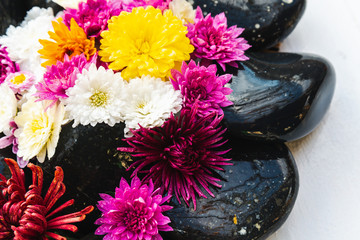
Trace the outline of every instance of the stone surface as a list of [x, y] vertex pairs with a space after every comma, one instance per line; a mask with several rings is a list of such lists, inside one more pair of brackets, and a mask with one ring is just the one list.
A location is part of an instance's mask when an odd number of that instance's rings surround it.
[[[43, 167], [45, 182], [44, 186], [48, 186], [53, 177], [55, 166], [61, 166], [64, 171], [64, 182], [66, 186], [66, 192], [62, 198], [64, 201], [75, 198], [75, 202], [73, 210], [77, 211], [82, 209], [89, 204], [95, 207], [100, 198], [98, 193], [110, 193], [115, 191], [115, 187], [118, 187], [121, 177], [123, 176], [129, 179], [131, 173], [126, 171], [128, 155], [121, 155], [117, 148], [125, 143], [122, 141], [124, 124], [117, 124], [113, 127], [103, 124], [99, 124], [94, 127], [80, 125], [73, 129], [70, 123], [62, 127], [62, 129], [54, 157], [50, 160], [46, 160], [43, 164], [36, 163]], [[93, 223], [99, 217], [100, 212], [94, 211], [82, 222], [78, 224], [79, 228], [79, 232], [73, 236], [78, 238], [90, 232], [93, 233], [96, 227]]]
[[20, 0], [0, 0], [0, 35], [5, 34], [8, 26], [13, 25], [17, 26], [18, 24], [22, 22], [26, 14], [26, 12], [34, 6], [38, 6], [43, 8], [52, 7], [55, 13], [61, 10], [60, 6], [51, 1], [43, 0], [26, 0], [28, 1]]
[[245, 62], [241, 63], [243, 69], [228, 68], [228, 72], [235, 74], [230, 85], [233, 90], [230, 98], [235, 104], [223, 110], [225, 113], [224, 124], [232, 135], [266, 139], [279, 139], [285, 141], [290, 141], [295, 140], [304, 136], [311, 132], [320, 122], [329, 107], [334, 92], [335, 84], [335, 73], [333, 68], [327, 60], [317, 56], [305, 54], [279, 53], [249, 53], [250, 60]]
[[223, 187], [215, 193], [216, 198], [197, 199], [197, 210], [195, 211], [183, 204], [179, 205], [176, 200], [172, 198], [172, 203], [175, 207], [166, 214], [172, 219], [171, 225], [175, 231], [162, 234], [165, 240], [225, 240], [241, 240], [264, 239], [276, 230], [286, 219], [292, 208], [295, 201], [298, 189], [298, 176], [296, 166], [291, 154], [285, 145], [274, 143], [262, 143], [240, 140], [234, 140], [230, 144], [233, 148], [230, 155], [233, 159], [234, 166], [225, 166], [225, 172], [220, 172]]
[[26, 13], [27, 9], [26, 5], [25, 4], [24, 5], [22, 0], [1, 0], [0, 3], [0, 35], [4, 34], [5, 33], [7, 28], [11, 25], [15, 25], [22, 21]]
[[306, 1], [304, 0], [194, 0], [194, 5], [199, 6], [203, 9], [204, 13], [212, 13], [213, 16], [224, 11], [227, 17], [229, 26], [236, 25], [245, 28], [245, 30], [241, 36], [245, 37], [253, 47], [248, 50], [252, 51], [267, 48], [273, 46], [281, 41], [291, 33], [299, 21], [305, 9]]

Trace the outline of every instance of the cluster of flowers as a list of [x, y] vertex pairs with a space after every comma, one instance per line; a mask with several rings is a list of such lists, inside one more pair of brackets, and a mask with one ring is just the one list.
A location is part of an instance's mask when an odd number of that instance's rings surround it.
[[[191, 199], [196, 209], [196, 195], [206, 197], [203, 190], [213, 196], [209, 184], [220, 188], [219, 179], [212, 176], [212, 170], [222, 170], [221, 166], [232, 164], [223, 156], [229, 150], [218, 150], [226, 141], [222, 136], [225, 130], [220, 125], [223, 114], [222, 108], [232, 104], [227, 97], [233, 90], [225, 86], [231, 79], [231, 74], [218, 75], [216, 63], [225, 71], [226, 65], [237, 66], [237, 62], [247, 60], [243, 52], [250, 47], [240, 35], [244, 29], [233, 26], [228, 28], [225, 14], [204, 16], [200, 7], [194, 10], [191, 4], [184, 0], [95, 0], [79, 1], [53, 0], [65, 8], [54, 17], [52, 9], [32, 8], [19, 27], [10, 26], [4, 36], [0, 36], [0, 132], [4, 134], [0, 141], [0, 149], [12, 145], [12, 150], [17, 156], [17, 163], [20, 168], [27, 166], [38, 174], [39, 170], [28, 161], [36, 158], [40, 162], [54, 156], [62, 125], [72, 122], [72, 126], [105, 123], [112, 126], [121, 122], [125, 123], [124, 137], [129, 146], [118, 150], [131, 153], [136, 160], [129, 168], [134, 170], [131, 186], [123, 178], [113, 197], [102, 193], [98, 207], [104, 214], [96, 223], [100, 225], [95, 234], [106, 235], [104, 239], [161, 239], [158, 231], [170, 231], [169, 218], [162, 214], [172, 207], [162, 204], [174, 194], [180, 203], [182, 198], [188, 206]], [[138, 172], [147, 173], [142, 182], [137, 177]]]

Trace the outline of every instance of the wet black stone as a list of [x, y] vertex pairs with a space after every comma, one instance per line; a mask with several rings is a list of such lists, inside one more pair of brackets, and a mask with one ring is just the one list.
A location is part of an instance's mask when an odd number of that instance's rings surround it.
[[6, 29], [11, 25], [17, 26], [18, 24], [22, 22], [25, 16], [27, 11], [30, 10], [34, 6], [38, 6], [43, 8], [52, 7], [55, 13], [56, 13], [62, 9], [60, 6], [51, 1], [49, 2], [46, 0], [0, 0], [0, 35], [6, 34]]
[[266, 139], [279, 139], [285, 141], [290, 141], [295, 140], [304, 136], [311, 132], [320, 122], [329, 107], [334, 92], [335, 84], [335, 73], [333, 68], [327, 60], [317, 56], [306, 54], [280, 53], [249, 53], [250, 60], [245, 62], [241, 63], [243, 69], [228, 68], [228, 71], [235, 74], [230, 85], [233, 90], [230, 98], [235, 104], [224, 109], [225, 115], [223, 122], [228, 129], [228, 132], [234, 136], [242, 136]]
[[252, 51], [271, 47], [280, 42], [291, 33], [299, 21], [305, 9], [306, 1], [304, 0], [194, 0], [195, 6], [199, 6], [203, 9], [204, 13], [210, 13], [214, 16], [224, 11], [227, 17], [229, 26], [236, 25], [245, 29], [241, 36], [246, 38], [253, 47], [248, 50]]
[[225, 172], [220, 172], [223, 187], [215, 192], [215, 197], [197, 199], [197, 207], [196, 211], [183, 204], [179, 205], [176, 200], [172, 198], [172, 204], [176, 207], [166, 213], [173, 221], [170, 225], [174, 228], [173, 232], [162, 233], [165, 240], [233, 240], [241, 240], [264, 239], [279, 228], [288, 216], [294, 204], [298, 189], [298, 173], [293, 157], [286, 146], [280, 143], [262, 143], [240, 140], [233, 140], [230, 144], [233, 148], [230, 155], [233, 159], [233, 166], [225, 166]]
[[27, 0], [27, 5], [29, 10], [30, 9], [34, 6], [38, 6], [42, 8], [46, 8], [51, 7], [53, 9], [54, 13], [55, 14], [64, 9], [59, 5], [50, 0]]
[[[44, 187], [49, 186], [54, 174], [55, 166], [61, 166], [64, 171], [64, 182], [66, 186], [66, 192], [59, 202], [64, 202], [70, 199], [75, 199], [74, 207], [68, 210], [74, 211], [78, 211], [89, 205], [96, 206], [97, 201], [101, 200], [98, 193], [112, 193], [118, 185], [122, 176], [129, 180], [131, 173], [126, 171], [128, 155], [124, 155], [117, 151], [117, 147], [124, 146], [124, 142], [122, 141], [124, 124], [117, 124], [113, 127], [103, 124], [98, 124], [94, 127], [80, 125], [73, 129], [70, 123], [62, 128], [55, 155], [50, 159], [41, 164], [34, 162], [42, 167], [44, 172]], [[72, 235], [67, 232], [65, 235], [79, 238], [89, 233], [94, 233], [96, 227], [94, 224], [95, 220], [100, 216], [100, 212], [96, 208], [93, 212], [87, 216], [83, 222], [76, 224], [79, 228], [79, 233]]]
[[0, 35], [4, 34], [5, 33], [7, 28], [11, 25], [15, 25], [22, 21], [26, 13], [27, 9], [26, 4], [25, 6], [24, 1], [20, 0], [1, 0], [0, 3]]

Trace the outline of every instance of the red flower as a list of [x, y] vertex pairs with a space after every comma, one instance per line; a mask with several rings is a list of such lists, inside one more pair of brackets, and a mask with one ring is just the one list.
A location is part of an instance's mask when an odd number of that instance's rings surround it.
[[68, 201], [52, 211], [50, 211], [59, 198], [65, 193], [65, 186], [63, 182], [64, 173], [61, 167], [56, 167], [55, 176], [44, 198], [41, 195], [43, 180], [43, 172], [40, 167], [29, 163], [28, 166], [32, 172], [32, 183], [26, 190], [24, 172], [19, 167], [15, 161], [11, 159], [5, 159], [6, 164], [9, 166], [12, 176], [9, 180], [0, 174], [0, 187], [1, 191], [0, 198], [0, 239], [29, 240], [46, 240], [50, 238], [61, 240], [65, 240], [66, 238], [50, 231], [57, 229], [68, 230], [73, 232], [77, 231], [77, 227], [71, 224], [77, 222], [84, 220], [86, 215], [93, 210], [93, 206], [89, 206], [78, 212], [56, 217], [53, 216], [67, 207], [73, 204], [74, 200]]
[[213, 185], [217, 187], [222, 187], [217, 182], [221, 180], [212, 176], [212, 170], [223, 170], [220, 166], [232, 164], [226, 159], [221, 156], [229, 151], [216, 149], [225, 143], [222, 136], [225, 131], [219, 124], [223, 118], [218, 116], [214, 112], [200, 119], [196, 117], [197, 113], [198, 104], [194, 104], [190, 111], [186, 110], [182, 110], [180, 116], [176, 118], [172, 115], [169, 120], [164, 123], [162, 127], [158, 127], [150, 129], [141, 127], [140, 129], [132, 132], [134, 136], [125, 140], [132, 147], [126, 148], [119, 148], [120, 151], [132, 152], [134, 157], [140, 158], [129, 167], [136, 167], [133, 173], [133, 176], [140, 172], [146, 172], [147, 174], [143, 181], [153, 180], [155, 187], [160, 187], [161, 193], [168, 191], [169, 196], [174, 192], [180, 203], [180, 195], [188, 205], [191, 198], [196, 210], [196, 198], [195, 193], [202, 197], [207, 198], [200, 187], [204, 188], [211, 196], [215, 197], [209, 188], [209, 184]]

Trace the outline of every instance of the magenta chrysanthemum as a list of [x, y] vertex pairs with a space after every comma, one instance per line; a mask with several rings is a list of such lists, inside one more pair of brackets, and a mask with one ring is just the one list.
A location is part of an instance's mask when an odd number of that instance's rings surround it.
[[5, 79], [9, 73], [13, 73], [19, 71], [19, 67], [18, 64], [15, 63], [9, 58], [8, 53], [6, 50], [6, 47], [4, 47], [0, 45], [0, 84], [4, 82]]
[[159, 231], [170, 231], [174, 230], [168, 225], [171, 220], [162, 213], [173, 208], [171, 206], [161, 205], [171, 197], [169, 196], [163, 198], [159, 193], [160, 189], [154, 190], [153, 182], [150, 180], [149, 185], [142, 185], [138, 177], [135, 176], [132, 180], [130, 187], [125, 179], [121, 179], [119, 188], [116, 188], [114, 198], [106, 194], [100, 194], [102, 201], [99, 201], [97, 207], [102, 213], [102, 217], [97, 220], [94, 224], [101, 225], [95, 232], [96, 235], [106, 235], [103, 239], [140, 240], [161, 240], [162, 238], [159, 233]]
[[140, 7], [152, 6], [155, 8], [157, 8], [163, 11], [163, 10], [168, 9], [169, 3], [173, 0], [132, 0], [134, 1], [125, 0], [121, 1], [117, 0], [109, 0], [110, 4], [116, 9], [120, 9], [119, 8], [123, 11], [131, 12], [133, 8]]
[[129, 168], [136, 167], [133, 173], [134, 175], [140, 172], [146, 172], [147, 174], [143, 180], [152, 179], [156, 187], [160, 187], [162, 193], [167, 191], [170, 196], [174, 192], [179, 202], [181, 196], [188, 205], [191, 197], [196, 210], [196, 198], [195, 193], [202, 197], [206, 198], [200, 187], [201, 185], [211, 196], [215, 197], [209, 188], [209, 184], [213, 185], [217, 187], [222, 187], [216, 182], [220, 180], [212, 176], [212, 170], [222, 170], [221, 165], [231, 165], [230, 159], [226, 159], [221, 156], [229, 151], [216, 149], [225, 143], [222, 136], [226, 129], [222, 129], [219, 125], [222, 119], [214, 113], [210, 114], [203, 118], [197, 119], [197, 105], [195, 104], [190, 111], [182, 111], [179, 117], [172, 116], [160, 127], [148, 129], [142, 127], [136, 131], [132, 131], [133, 137], [126, 139], [126, 142], [132, 147], [126, 148], [119, 148], [119, 150], [133, 153], [133, 157], [139, 158]]
[[99, 37], [102, 31], [107, 30], [108, 26], [108, 21], [112, 16], [116, 16], [120, 14], [120, 8], [114, 8], [112, 4], [109, 4], [107, 0], [87, 0], [87, 2], [80, 2], [78, 9], [67, 9], [64, 13], [64, 22], [69, 28], [72, 17], [76, 21], [79, 26], [84, 29], [85, 32], [88, 37]]
[[196, 16], [193, 24], [188, 24], [188, 32], [187, 36], [191, 41], [195, 48], [193, 55], [194, 57], [209, 61], [213, 60], [219, 63], [221, 67], [225, 70], [225, 64], [229, 64], [231, 66], [238, 67], [236, 61], [244, 61], [249, 59], [243, 54], [250, 46], [244, 38], [238, 38], [244, 29], [233, 26], [229, 28], [227, 26], [227, 19], [224, 13], [217, 15], [213, 18], [212, 18], [210, 13], [204, 18], [202, 11], [198, 6], [196, 12]]
[[216, 65], [211, 65], [208, 67], [197, 65], [194, 61], [190, 61], [189, 65], [183, 62], [180, 72], [176, 70], [172, 70], [172, 78], [173, 76], [172, 84], [176, 90], [180, 90], [183, 97], [183, 107], [190, 109], [196, 101], [198, 105], [198, 114], [201, 118], [212, 112], [215, 112], [220, 115], [224, 114], [222, 108], [234, 104], [225, 97], [233, 91], [229, 88], [223, 86], [230, 81], [232, 77], [231, 73], [220, 76], [216, 76], [217, 70]]
[[[75, 81], [78, 73], [81, 73], [83, 69], [89, 67], [93, 61], [87, 62], [86, 58], [83, 54], [76, 56], [70, 59], [66, 54], [63, 62], [58, 61], [56, 65], [52, 65], [47, 67], [47, 71], [44, 75], [44, 79], [36, 85], [37, 91], [38, 92], [34, 95], [41, 100], [51, 100], [55, 102], [61, 98], [67, 98], [66, 91], [69, 88], [75, 86]], [[94, 56], [93, 59], [97, 59]]]

